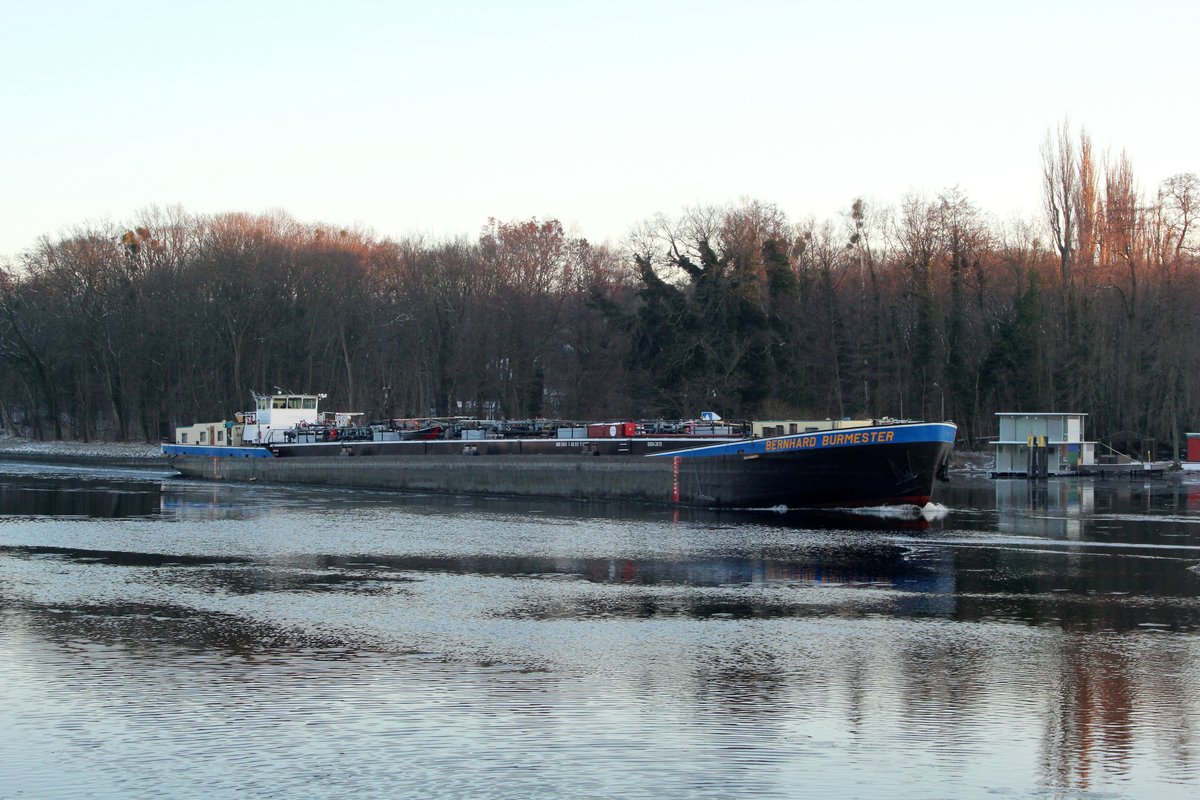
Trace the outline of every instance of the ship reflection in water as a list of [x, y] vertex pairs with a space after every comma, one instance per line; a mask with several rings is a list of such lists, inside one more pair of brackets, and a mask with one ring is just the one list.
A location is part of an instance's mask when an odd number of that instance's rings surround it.
[[52, 476], [11, 467], [0, 483], [0, 685], [5, 686], [6, 714], [0, 717], [0, 786], [26, 796], [476, 796], [792, 797], [802, 794], [974, 797], [1011, 796], [1192, 797], [1200, 788], [1200, 511], [1196, 484], [955, 479], [939, 499], [945, 510], [915, 518], [862, 514], [670, 512], [651, 508], [139, 480], [129, 476]]

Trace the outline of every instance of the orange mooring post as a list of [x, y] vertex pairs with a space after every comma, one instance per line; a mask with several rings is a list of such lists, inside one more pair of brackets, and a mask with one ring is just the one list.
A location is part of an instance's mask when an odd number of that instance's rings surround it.
[[680, 501], [679, 479], [680, 457], [677, 456], [672, 458], [673, 468], [673, 478], [672, 501], [674, 504], [678, 505]]

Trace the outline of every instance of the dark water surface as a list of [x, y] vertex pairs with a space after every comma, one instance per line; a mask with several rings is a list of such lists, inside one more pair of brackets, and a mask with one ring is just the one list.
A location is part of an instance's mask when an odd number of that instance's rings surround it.
[[78, 471], [10, 464], [0, 470], [0, 797], [807, 797], [1197, 797], [1200, 785], [1200, 477], [1142, 483], [1067, 480], [1038, 483], [958, 476], [923, 516], [675, 513], [658, 509], [226, 485], [163, 479], [151, 473]]

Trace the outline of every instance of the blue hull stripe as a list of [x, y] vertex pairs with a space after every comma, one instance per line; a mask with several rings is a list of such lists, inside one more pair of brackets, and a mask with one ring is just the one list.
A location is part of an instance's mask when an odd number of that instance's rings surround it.
[[203, 456], [227, 458], [274, 458], [272, 452], [265, 447], [247, 446], [211, 446], [197, 445], [163, 444], [162, 449], [163, 454], [169, 456], [175, 455], [182, 456]]
[[951, 423], [917, 424], [843, 429], [748, 440], [652, 454], [648, 457], [712, 457], [736, 455], [763, 455], [793, 453], [839, 448], [931, 442], [954, 442], [957, 427]]

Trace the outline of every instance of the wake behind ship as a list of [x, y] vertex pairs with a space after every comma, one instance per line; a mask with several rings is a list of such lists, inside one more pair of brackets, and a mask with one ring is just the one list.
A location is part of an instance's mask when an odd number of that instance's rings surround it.
[[175, 443], [163, 444], [163, 451], [181, 474], [198, 478], [502, 496], [535, 496], [718, 508], [818, 508], [893, 505], [925, 506], [939, 477], [944, 478], [956, 431], [954, 423], [897, 422], [872, 420], [776, 421], [733, 425], [707, 413], [701, 420], [676, 423], [619, 421], [583, 425], [540, 420], [520, 423], [457, 419], [392, 421], [362, 425], [355, 414], [331, 414], [317, 411], [322, 395], [257, 395], [255, 409], [232, 420], [178, 429]]

